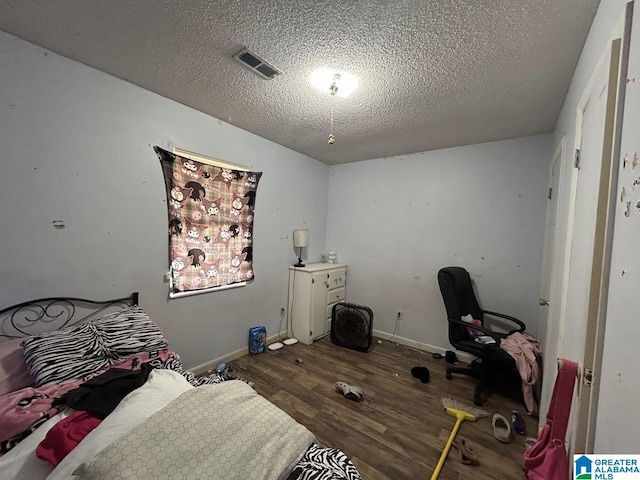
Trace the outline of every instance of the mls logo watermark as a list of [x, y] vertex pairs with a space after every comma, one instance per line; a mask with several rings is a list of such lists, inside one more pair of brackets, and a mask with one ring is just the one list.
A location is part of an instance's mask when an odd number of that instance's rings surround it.
[[640, 480], [640, 455], [614, 455], [580, 454], [574, 456], [574, 480], [629, 480], [633, 479]]

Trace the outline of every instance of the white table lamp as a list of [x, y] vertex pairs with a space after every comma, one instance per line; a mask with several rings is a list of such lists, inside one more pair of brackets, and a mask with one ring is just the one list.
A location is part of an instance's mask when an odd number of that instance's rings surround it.
[[302, 262], [302, 248], [309, 246], [309, 229], [297, 229], [293, 231], [293, 243], [294, 247], [299, 249], [299, 254], [298, 263], [293, 265], [296, 267], [302, 267], [306, 266]]

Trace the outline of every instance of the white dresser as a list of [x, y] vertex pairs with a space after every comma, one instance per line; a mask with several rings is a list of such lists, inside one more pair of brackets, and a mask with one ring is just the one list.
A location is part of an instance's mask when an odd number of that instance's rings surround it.
[[315, 340], [330, 333], [331, 311], [334, 303], [346, 301], [346, 265], [340, 264], [317, 263], [308, 264], [304, 267], [289, 266], [289, 297], [288, 304], [289, 320], [288, 325], [293, 329], [289, 333], [303, 343], [310, 344]]

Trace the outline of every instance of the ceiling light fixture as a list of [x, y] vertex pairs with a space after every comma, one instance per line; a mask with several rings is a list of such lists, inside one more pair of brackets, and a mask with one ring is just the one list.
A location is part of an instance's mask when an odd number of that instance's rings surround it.
[[[310, 79], [311, 84], [317, 89], [322, 92], [334, 94], [332, 90], [332, 85], [335, 83], [338, 88], [335, 94], [340, 97], [345, 98], [355, 91], [359, 86], [359, 82], [356, 76], [347, 72], [326, 68], [321, 68], [316, 70], [311, 74]], [[336, 80], [336, 75], [338, 76]]]
[[359, 85], [357, 78], [352, 74], [345, 72], [338, 72], [324, 67], [313, 72], [310, 78], [312, 85], [322, 92], [328, 92], [332, 96], [330, 124], [330, 133], [328, 139], [328, 144], [331, 145], [335, 143], [335, 137], [333, 134], [334, 110], [334, 101], [335, 96], [339, 96], [345, 98], [349, 96]]

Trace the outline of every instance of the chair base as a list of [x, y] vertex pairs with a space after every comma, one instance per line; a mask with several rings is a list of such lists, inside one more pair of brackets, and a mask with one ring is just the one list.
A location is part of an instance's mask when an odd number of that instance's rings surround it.
[[487, 383], [482, 374], [482, 368], [478, 360], [476, 360], [469, 365], [469, 367], [447, 367], [445, 376], [447, 380], [452, 380], [453, 378], [452, 374], [461, 374], [470, 376], [476, 379], [476, 383], [473, 400], [474, 404], [481, 407], [483, 403], [482, 395]]
[[[461, 374], [470, 376], [476, 379], [476, 383], [474, 391], [473, 403], [478, 406], [482, 406], [485, 400], [484, 394], [489, 388], [489, 386], [498, 385], [502, 386], [501, 390], [510, 383], [517, 381], [517, 391], [501, 392], [506, 393], [510, 396], [516, 396], [521, 403], [524, 403], [521, 390], [521, 379], [517, 370], [497, 374], [490, 366], [476, 358], [468, 367], [447, 367], [445, 376], [447, 380], [453, 380], [453, 374]], [[502, 381], [496, 381], [499, 377]]]

